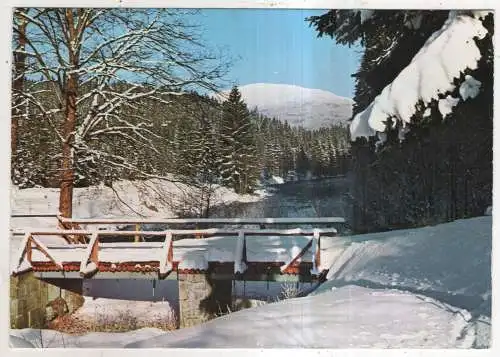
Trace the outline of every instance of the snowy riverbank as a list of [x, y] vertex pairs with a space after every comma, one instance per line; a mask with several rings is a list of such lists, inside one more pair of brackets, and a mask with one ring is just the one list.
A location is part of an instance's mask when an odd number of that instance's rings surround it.
[[[90, 218], [97, 217], [101, 218], [144, 217], [152, 218], [161, 217], [176, 217], [176, 210], [189, 210], [189, 207], [195, 204], [195, 198], [199, 193], [198, 189], [186, 184], [156, 179], [141, 181], [119, 181], [113, 183], [113, 188], [104, 185], [81, 188], [75, 188], [73, 196], [73, 216], [81, 218]], [[35, 188], [19, 189], [15, 186], [11, 186], [11, 206], [12, 214], [56, 214], [58, 210], [59, 189], [53, 188]], [[258, 190], [253, 194], [239, 195], [232, 190], [222, 186], [214, 185], [211, 200], [211, 206], [215, 206], [237, 202], [255, 202], [267, 195], [265, 189]], [[19, 218], [12, 220], [11, 225], [15, 227], [22, 227], [26, 224], [34, 224], [52, 225], [54, 220], [41, 219], [33, 222], [31, 217], [28, 221]]]
[[[134, 217], [141, 218], [163, 218], [176, 217], [177, 210], [182, 210], [194, 205], [193, 198], [197, 193], [196, 189], [188, 185], [175, 182], [154, 179], [143, 181], [119, 181], [114, 183], [112, 188], [105, 186], [94, 186], [74, 189], [73, 204], [73, 216], [80, 218], [113, 218], [117, 219]], [[12, 185], [10, 194], [11, 210], [12, 215], [40, 214], [58, 214], [59, 189], [51, 188], [37, 188], [19, 189]], [[240, 195], [223, 186], [215, 186], [212, 195], [211, 206], [223, 205], [238, 202], [255, 202], [260, 200], [268, 194], [265, 190], [258, 190], [254, 194]], [[53, 229], [57, 227], [57, 218], [39, 218], [27, 217], [18, 218], [12, 217], [10, 221], [10, 229], [16, 231], [29, 231], [31, 227]], [[10, 247], [11, 257], [17, 253], [20, 236], [11, 240]]]

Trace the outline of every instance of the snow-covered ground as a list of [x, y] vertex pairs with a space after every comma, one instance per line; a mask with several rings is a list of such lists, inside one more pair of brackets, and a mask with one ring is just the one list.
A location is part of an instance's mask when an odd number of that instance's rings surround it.
[[[95, 332], [80, 336], [64, 334], [54, 330], [25, 329], [21, 330], [11, 330], [10, 334], [14, 336], [30, 342], [35, 348], [120, 348], [125, 346], [126, 344], [164, 334], [162, 330], [154, 328], [144, 328], [138, 330], [121, 333], [115, 333]], [[20, 341], [11, 341], [12, 347], [17, 347], [22, 348], [25, 346], [20, 346]]]
[[[44, 330], [42, 335], [47, 347], [61, 347], [63, 340], [66, 347], [134, 347], [155, 348], [159, 347], [182, 348], [337, 348], [387, 348], [391, 347], [430, 348], [470, 347], [475, 339], [472, 330], [462, 336], [462, 332], [466, 325], [467, 313], [412, 294], [395, 290], [376, 290], [355, 286], [349, 286], [344, 288], [310, 297], [291, 299], [229, 314], [199, 326], [167, 333], [160, 333], [156, 330], [139, 330], [136, 335], [131, 333], [117, 334], [91, 334], [79, 337], [62, 334], [58, 335], [51, 331]], [[14, 331], [13, 335], [25, 338], [34, 344], [40, 344], [40, 334], [30, 329]]]
[[[330, 281], [323, 284], [320, 290], [328, 289], [333, 286], [352, 284], [377, 287], [391, 287], [423, 293], [469, 309], [479, 308], [484, 302], [491, 303], [491, 283], [492, 215], [472, 219], [460, 220], [431, 227], [362, 235], [348, 237], [349, 241], [339, 254], [333, 254], [329, 257], [332, 263], [327, 277]], [[331, 252], [338, 251], [338, 247], [325, 248]]]
[[234, 313], [186, 330], [179, 330], [127, 345], [126, 347], [219, 348], [353, 348], [429, 348], [470, 347], [474, 340], [473, 332], [462, 333], [466, 326], [467, 312], [454, 309], [423, 297], [395, 290], [377, 290], [354, 286], [349, 286], [314, 296], [288, 300]]
[[[491, 240], [492, 220], [490, 216], [463, 220], [431, 227], [349, 237], [330, 247], [334, 261], [328, 275], [329, 280], [308, 297], [294, 299], [239, 312], [190, 329], [169, 333], [129, 345], [128, 347], [326, 347], [334, 348], [351, 347], [455, 347], [459, 348], [486, 347], [490, 345], [491, 316]], [[234, 330], [244, 330], [245, 334], [234, 334]]]
[[102, 299], [104, 298], [93, 299], [87, 297], [83, 306], [75, 312], [73, 316], [77, 319], [91, 323], [102, 324], [109, 322], [124, 320], [132, 321], [137, 326], [143, 326], [158, 325], [162, 323], [169, 324], [167, 323], [175, 324], [176, 320], [176, 309], [168, 301], [135, 301], [119, 299]]
[[[106, 218], [137, 217], [160, 218], [175, 217], [177, 209], [185, 209], [193, 204], [193, 198], [200, 194], [196, 189], [186, 184], [155, 179], [143, 181], [120, 181], [113, 183], [113, 189], [106, 186], [94, 186], [83, 188], [75, 188], [73, 196], [73, 216], [80, 218]], [[37, 188], [19, 189], [15, 186], [11, 186], [11, 206], [12, 214], [54, 214], [58, 213], [59, 188]], [[256, 202], [266, 195], [265, 190], [258, 190], [255, 194], [241, 195], [237, 194], [232, 190], [222, 186], [215, 186], [211, 201], [212, 206], [237, 202]], [[10, 227], [21, 228], [32, 226], [38, 228], [45, 227], [53, 228], [57, 225], [55, 219], [12, 218]]]

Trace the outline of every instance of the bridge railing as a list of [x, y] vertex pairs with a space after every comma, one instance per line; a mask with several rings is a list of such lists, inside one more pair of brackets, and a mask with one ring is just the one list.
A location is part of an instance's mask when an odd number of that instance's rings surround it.
[[[133, 218], [111, 219], [93, 219], [71, 218], [58, 217], [61, 227], [74, 227], [79, 228], [83, 225], [90, 226], [102, 225], [107, 226], [127, 225], [132, 226], [136, 231], [140, 231], [144, 225], [166, 225], [170, 228], [185, 227], [189, 227], [189, 229], [199, 229], [217, 226], [230, 227], [246, 225], [257, 225], [260, 229], [264, 229], [270, 226], [294, 226], [310, 225], [317, 226], [319, 225], [338, 228], [346, 223], [344, 217], [302, 217], [254, 218], [159, 218], [141, 219]], [[136, 235], [136, 242], [141, 238]]]
[[342, 217], [290, 217], [268, 218], [150, 218], [146, 219], [142, 218], [121, 218], [123, 219], [105, 218], [98, 219], [92, 218], [68, 218], [58, 215], [57, 218], [62, 225], [132, 225], [155, 224], [190, 225], [216, 225], [220, 224], [227, 225], [258, 225], [262, 227], [269, 225], [282, 225], [323, 224], [332, 225], [341, 224], [345, 224], [345, 219]]
[[[90, 226], [103, 225], [111, 226], [124, 225], [135, 225], [136, 231], [142, 230], [138, 228], [142, 225], [156, 224], [179, 225], [211, 226], [218, 225], [232, 226], [239, 225], [257, 225], [261, 228], [271, 225], [320, 225], [337, 226], [347, 223], [343, 217], [289, 217], [267, 218], [170, 218], [123, 218], [119, 219], [113, 218], [68, 218], [58, 214], [12, 214], [11, 218], [56, 218], [59, 223], [59, 228], [64, 229], [82, 229], [82, 225]], [[14, 231], [20, 235], [21, 231]]]
[[33, 265], [32, 252], [35, 248], [48, 258], [58, 269], [63, 270], [63, 262], [56, 259], [51, 252], [52, 247], [44, 244], [36, 236], [58, 236], [65, 239], [69, 236], [91, 237], [89, 241], [82, 244], [66, 244], [66, 247], [81, 248], [83, 244], [86, 249], [80, 264], [80, 273], [82, 277], [90, 276], [99, 270], [99, 245], [101, 241], [114, 236], [133, 237], [148, 235], [165, 237], [162, 243], [160, 256], [158, 257], [160, 278], [165, 277], [173, 270], [173, 238], [200, 235], [205, 237], [222, 236], [236, 236], [237, 240], [234, 255], [234, 274], [243, 274], [246, 270], [246, 239], [257, 236], [300, 236], [308, 238], [307, 244], [293, 257], [280, 268], [283, 273], [310, 250], [312, 254], [312, 274], [318, 275], [321, 262], [320, 254], [321, 236], [337, 236], [337, 230], [333, 228], [325, 229], [249, 229], [223, 229], [213, 228], [211, 229], [194, 229], [155, 231], [123, 231], [109, 230], [103, 231], [74, 229], [66, 230], [34, 230], [26, 234], [18, 256], [18, 264], [14, 272], [18, 272], [22, 263], [26, 259], [30, 265]]
[[[159, 258], [159, 274], [163, 276], [168, 274], [172, 269], [173, 257], [173, 242], [175, 238], [226, 236], [237, 236], [236, 248], [234, 255], [234, 274], [243, 273], [246, 269], [246, 237], [261, 236], [301, 236], [309, 238], [306, 245], [293, 257], [280, 268], [283, 273], [311, 249], [313, 258], [313, 267], [312, 272], [316, 274], [321, 263], [320, 252], [321, 236], [337, 235], [337, 230], [333, 228], [319, 229], [270, 229], [265, 227], [271, 225], [334, 225], [345, 224], [345, 219], [341, 217], [304, 217], [282, 218], [152, 218], [148, 219], [128, 218], [117, 219], [111, 218], [67, 218], [60, 215], [30, 215], [15, 214], [13, 218], [44, 217], [57, 217], [59, 229], [53, 230], [34, 229], [29, 232], [23, 232], [25, 236], [20, 251], [18, 269], [25, 258], [32, 265], [32, 250], [36, 249], [42, 253], [60, 269], [64, 268], [61, 262], [56, 260], [50, 251], [51, 247], [44, 244], [37, 236], [58, 236], [65, 239], [66, 243], [77, 244], [80, 249], [83, 244], [86, 248], [86, 253], [80, 264], [80, 272], [82, 276], [89, 276], [98, 270], [99, 262], [99, 244], [101, 240], [108, 240], [113, 237], [134, 237], [134, 242], [144, 241], [144, 236], [157, 237], [165, 237], [162, 241], [162, 252]], [[163, 229], [159, 231], [141, 230], [141, 225], [159, 224], [187, 226], [194, 225], [196, 229]], [[133, 225], [136, 229], [127, 231], [115, 229], [120, 225]], [[261, 229], [235, 228], [242, 225], [258, 225]], [[224, 225], [232, 228], [214, 228], [200, 229], [199, 227], [213, 226]], [[108, 225], [108, 230], [99, 230], [98, 225]], [[82, 225], [94, 228], [92, 229], [82, 229]]]

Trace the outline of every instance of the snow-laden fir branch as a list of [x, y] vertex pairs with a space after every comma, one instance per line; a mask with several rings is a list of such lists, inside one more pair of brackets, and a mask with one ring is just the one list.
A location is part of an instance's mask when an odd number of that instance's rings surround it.
[[[385, 87], [382, 91], [366, 109], [355, 116], [350, 126], [351, 136], [353, 141], [360, 137], [370, 137], [386, 131], [386, 121], [390, 118], [402, 122], [402, 131], [411, 120], [417, 110], [416, 106], [420, 101], [426, 106], [433, 100], [438, 100], [438, 106], [443, 117], [450, 113], [452, 109], [458, 102], [458, 98], [449, 98], [439, 99], [439, 95], [452, 91], [458, 86], [455, 82], [466, 69], [475, 70], [482, 55], [473, 38], [483, 39], [488, 32], [479, 18], [485, 14], [472, 14], [452, 11], [442, 28], [431, 35], [420, 51], [415, 56], [409, 65], [401, 71], [394, 81]], [[478, 81], [472, 78], [465, 79], [466, 83], [459, 84], [464, 92], [467, 87], [467, 94], [461, 97], [465, 100], [478, 92]], [[385, 137], [379, 135], [379, 141], [383, 142]]]

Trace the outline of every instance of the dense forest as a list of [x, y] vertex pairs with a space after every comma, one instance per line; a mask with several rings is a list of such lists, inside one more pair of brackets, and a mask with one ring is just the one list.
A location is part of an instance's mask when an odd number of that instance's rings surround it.
[[[162, 102], [141, 99], [120, 112], [120, 117], [133, 125], [142, 125], [155, 135], [149, 143], [126, 136], [109, 137], [113, 140], [89, 140], [85, 149], [77, 153], [75, 182], [76, 186], [85, 186], [103, 183], [110, 185], [118, 179], [142, 179], [150, 177], [167, 177], [195, 184], [223, 184], [241, 193], [252, 192], [260, 179], [267, 179], [273, 175], [287, 178], [288, 173], [295, 172], [293, 179], [301, 179], [345, 174], [349, 167], [349, 144], [347, 128], [334, 126], [313, 130], [307, 130], [301, 127], [292, 127], [285, 122], [263, 116], [255, 110], [250, 111], [241, 98], [238, 90], [235, 86], [229, 96], [223, 100], [200, 95], [195, 92], [166, 96]], [[37, 108], [28, 102], [24, 110], [31, 114], [19, 120], [17, 151], [12, 155], [13, 181], [22, 188], [37, 185], [48, 187], [58, 187], [61, 148], [50, 122], [37, 119]], [[38, 84], [39, 99], [47, 102], [54, 101], [53, 94]], [[105, 152], [106, 155], [90, 156], [89, 152]], [[36, 82], [27, 85], [37, 86]], [[89, 86], [86, 91], [93, 90]], [[87, 109], [83, 105], [82, 112]]]
[[[404, 108], [413, 114], [409, 123], [400, 110], [384, 116], [385, 127], [373, 132], [372, 136], [353, 137], [352, 164], [353, 181], [351, 191], [353, 210], [352, 223], [357, 232], [375, 231], [432, 224], [481, 215], [492, 202], [493, 82], [493, 15], [463, 11], [363, 11], [332, 10], [326, 14], [308, 19], [320, 36], [329, 35], [341, 44], [361, 43], [364, 49], [361, 65], [354, 77], [356, 81], [354, 117], [360, 120], [369, 116], [368, 125], [373, 124], [372, 109], [381, 102], [386, 113], [394, 108], [403, 108], [400, 102], [384, 102], [379, 96], [385, 87], [399, 80], [400, 90], [407, 93], [401, 100], [408, 100], [414, 92], [420, 100]], [[438, 90], [432, 100], [424, 104], [425, 92], [442, 76], [449, 89]], [[468, 32], [471, 38], [458, 43], [460, 51], [446, 47]], [[469, 66], [475, 69], [460, 68], [460, 63], [469, 53], [473, 55]], [[406, 78], [415, 78], [415, 82], [397, 79], [405, 68]], [[430, 46], [442, 45], [441, 51], [425, 52]], [[480, 88], [469, 93], [470, 83]], [[395, 95], [389, 86], [384, 94]], [[421, 66], [408, 66], [421, 60]], [[449, 74], [458, 69], [457, 76]], [[445, 76], [452, 78], [451, 85]]]

